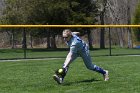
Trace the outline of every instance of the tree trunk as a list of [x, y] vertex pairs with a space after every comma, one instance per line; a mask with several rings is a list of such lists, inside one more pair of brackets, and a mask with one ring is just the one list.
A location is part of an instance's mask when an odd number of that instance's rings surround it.
[[92, 49], [93, 48], [92, 43], [93, 39], [92, 41], [91, 30], [89, 29], [87, 29], [88, 38], [89, 48]]
[[104, 28], [101, 28], [100, 37], [100, 47], [101, 49], [105, 49], [105, 45], [104, 38]]
[[26, 49], [27, 48], [26, 41], [26, 33], [25, 29], [23, 29], [23, 32], [22, 36], [23, 34], [22, 38], [23, 36], [22, 44], [22, 48]]
[[50, 29], [46, 29], [48, 30], [47, 33], [47, 48], [51, 48], [50, 43]]
[[[127, 30], [128, 34], [128, 48], [132, 48], [133, 47], [132, 42], [132, 37], [131, 28], [127, 28], [128, 32]], [[127, 5], [127, 15], [128, 19], [127, 17], [128, 21], [128, 25], [132, 24], [131, 23], [131, 19], [130, 8], [130, 0], [128, 0]]]
[[[101, 25], [105, 25], [104, 19], [105, 17], [106, 8], [107, 4], [107, 0], [103, 0], [102, 2], [100, 15], [100, 19]], [[104, 37], [105, 33], [105, 28], [101, 28], [100, 37], [100, 48], [103, 49], [105, 48], [105, 39], [104, 41], [105, 37], [104, 39], [105, 35]]]
[[53, 48], [57, 48], [55, 39], [55, 35], [53, 34], [52, 38], [53, 36]]
[[[105, 32], [104, 34], [105, 28], [101, 28], [100, 35], [100, 48], [103, 49], [105, 48], [104, 36]], [[102, 25], [104, 25], [104, 11], [102, 11], [100, 15], [101, 26]]]
[[11, 37], [12, 41], [11, 39], [12, 43], [11, 41], [12, 45], [12, 49], [16, 48], [15, 47], [15, 34], [13, 30], [11, 31], [12, 33], [12, 39]]
[[33, 39], [30, 31], [30, 45], [32, 49], [33, 47]]
[[55, 49], [56, 48], [55, 35], [53, 31], [51, 31], [51, 43], [50, 41], [51, 45], [51, 48]]
[[123, 28], [120, 28], [119, 35], [120, 47], [123, 48], [124, 46], [124, 39]]
[[128, 28], [128, 48], [133, 48], [132, 37], [132, 35], [131, 28]]

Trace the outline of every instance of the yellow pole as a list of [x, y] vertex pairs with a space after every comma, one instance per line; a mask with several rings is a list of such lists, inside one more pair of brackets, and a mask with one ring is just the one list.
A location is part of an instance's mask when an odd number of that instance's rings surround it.
[[0, 25], [0, 28], [43, 28], [41, 27], [50, 28], [54, 28], [52, 27], [59, 28], [102, 28], [100, 27], [109, 28], [107, 27], [114, 28], [120, 28], [118, 27], [122, 28], [123, 26], [123, 28], [128, 27], [135, 28], [140, 27], [140, 25]]

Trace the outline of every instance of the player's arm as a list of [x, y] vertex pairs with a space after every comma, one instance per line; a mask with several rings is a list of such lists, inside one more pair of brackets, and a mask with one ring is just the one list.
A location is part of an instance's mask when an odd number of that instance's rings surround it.
[[80, 32], [71, 32], [74, 34], [78, 36], [80, 36]]
[[70, 62], [71, 64], [73, 53], [69, 52], [64, 63], [63, 69], [64, 68], [66, 67], [69, 66]]
[[63, 65], [64, 68], [68, 66], [69, 66], [70, 63], [77, 58], [77, 50], [76, 45], [72, 45], [70, 48], [70, 50], [68, 54], [64, 63], [64, 67]]

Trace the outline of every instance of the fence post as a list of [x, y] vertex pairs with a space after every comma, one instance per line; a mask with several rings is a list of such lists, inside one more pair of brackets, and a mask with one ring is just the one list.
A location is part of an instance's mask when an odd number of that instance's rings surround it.
[[111, 38], [110, 27], [109, 28], [109, 56], [112, 56], [111, 51], [112, 53], [111, 48]]

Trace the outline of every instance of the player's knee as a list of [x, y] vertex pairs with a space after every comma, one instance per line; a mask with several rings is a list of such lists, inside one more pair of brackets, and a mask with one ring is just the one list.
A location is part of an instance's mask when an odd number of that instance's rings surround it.
[[91, 70], [95, 69], [91, 66], [87, 66], [86, 65], [87, 69]]

